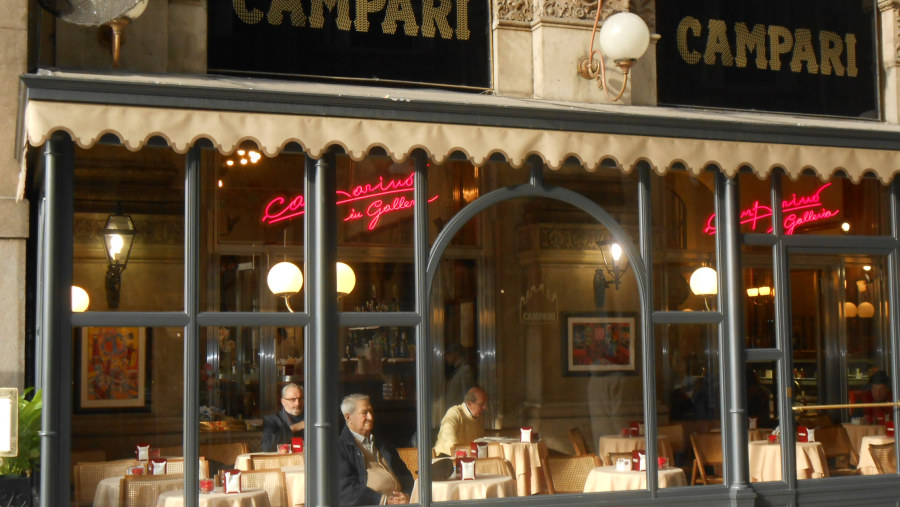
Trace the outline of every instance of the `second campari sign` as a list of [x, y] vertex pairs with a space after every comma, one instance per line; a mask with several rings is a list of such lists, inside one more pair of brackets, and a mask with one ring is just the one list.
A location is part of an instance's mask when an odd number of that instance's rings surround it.
[[277, 77], [304, 77], [315, 76], [452, 85], [482, 88], [490, 87], [489, 60], [489, 3], [482, 0], [240, 0], [226, 1], [208, 2], [208, 69], [210, 73], [256, 74]]
[[657, 46], [658, 96], [661, 104], [772, 111], [836, 116], [879, 118], [875, 23], [877, 10], [873, 0], [657, 0], [657, 30], [661, 37]]

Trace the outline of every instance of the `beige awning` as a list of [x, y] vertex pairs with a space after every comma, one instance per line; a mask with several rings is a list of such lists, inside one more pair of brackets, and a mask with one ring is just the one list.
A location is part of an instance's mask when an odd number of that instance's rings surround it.
[[[763, 177], [779, 166], [794, 178], [809, 168], [825, 179], [836, 171], [844, 171], [854, 182], [870, 171], [886, 184], [900, 168], [900, 158], [896, 150], [648, 136], [463, 124], [197, 109], [29, 100], [24, 107], [24, 132], [29, 145], [42, 145], [54, 131], [67, 131], [78, 145], [87, 149], [107, 133], [116, 135], [130, 150], [138, 150], [153, 136], [165, 138], [176, 152], [183, 153], [199, 140], [207, 137], [222, 153], [234, 152], [243, 141], [253, 140], [266, 155], [275, 156], [290, 142], [300, 143], [312, 157], [320, 157], [331, 145], [341, 145], [352, 158], [361, 160], [372, 147], [381, 147], [398, 162], [420, 147], [438, 163], [455, 151], [463, 151], [475, 165], [485, 163], [495, 152], [503, 155], [515, 166], [521, 166], [530, 155], [538, 155], [554, 170], [573, 156], [589, 170], [595, 170], [604, 159], [614, 159], [625, 172], [644, 160], [660, 174], [679, 162], [696, 174], [712, 163], [730, 176], [746, 165]], [[451, 94], [462, 104], [528, 105], [538, 111], [602, 110], [641, 115], [714, 115], [709, 113], [645, 107], [560, 104], [499, 97], [473, 96], [450, 92], [411, 90], [390, 90], [395, 94], [381, 97], [387, 101], [414, 101], [426, 96], [431, 100], [441, 100], [442, 94]], [[848, 125], [900, 136], [898, 127], [874, 122], [804, 119], [810, 126], [844, 128]], [[755, 126], [766, 123], [797, 126], [796, 119], [783, 116], [716, 113], [717, 121], [751, 122]], [[251, 92], [261, 89], [261, 84], [238, 81]], [[299, 84], [267, 84], [274, 87], [300, 86]]]

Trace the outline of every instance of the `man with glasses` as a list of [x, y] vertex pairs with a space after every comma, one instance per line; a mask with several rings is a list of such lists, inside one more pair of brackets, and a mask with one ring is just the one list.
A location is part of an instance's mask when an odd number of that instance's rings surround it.
[[304, 409], [304, 399], [302, 387], [294, 383], [288, 383], [281, 389], [281, 402], [283, 409], [277, 413], [266, 416], [263, 423], [263, 434], [261, 442], [261, 451], [270, 452], [276, 451], [279, 444], [292, 444], [292, 438], [304, 436], [305, 424], [303, 413]]
[[486, 392], [481, 387], [472, 387], [466, 394], [462, 404], [450, 407], [442, 419], [434, 451], [437, 456], [451, 456], [453, 446], [468, 445], [474, 440], [484, 436], [484, 431], [482, 415], [487, 409], [488, 398]]

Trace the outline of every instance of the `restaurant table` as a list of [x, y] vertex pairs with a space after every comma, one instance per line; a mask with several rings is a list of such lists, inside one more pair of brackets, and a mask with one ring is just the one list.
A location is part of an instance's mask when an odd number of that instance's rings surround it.
[[[630, 452], [634, 450], [645, 450], [645, 436], [636, 437], [616, 435], [605, 435], [600, 437], [598, 444], [598, 455], [605, 464], [608, 453], [615, 453]], [[666, 457], [669, 461], [669, 463], [673, 463], [673, 451], [667, 435], [659, 435], [657, 439], [657, 452], [659, 457]]]
[[[598, 492], [632, 490], [647, 489], [646, 471], [617, 471], [615, 466], [604, 466], [595, 468], [590, 471], [585, 484], [584, 492]], [[687, 486], [687, 480], [683, 470], [677, 467], [669, 467], [662, 469], [658, 469], [658, 484], [659, 488]]]
[[748, 441], [754, 441], [767, 440], [769, 435], [775, 430], [768, 428], [757, 428], [748, 430]]
[[123, 477], [118, 475], [117, 477], [110, 477], [100, 480], [95, 491], [93, 503], [93, 507], [105, 507], [118, 505], [120, 501], [120, 490]]
[[[883, 425], [862, 424], [842, 423], [842, 426], [846, 431], [852, 446], [858, 456], [862, 456], [862, 441], [863, 437], [873, 435], [885, 435], [886, 431]], [[851, 464], [857, 465], [855, 460], [851, 457]]]
[[[492, 498], [513, 497], [517, 496], [516, 491], [516, 481], [505, 475], [490, 475], [484, 474], [472, 480], [458, 480], [432, 481], [432, 501], [473, 500]], [[418, 490], [420, 481], [416, 480], [410, 497], [410, 503], [418, 502], [419, 495]]]
[[[271, 507], [266, 491], [261, 489], [248, 489], [238, 493], [224, 493], [223, 489], [219, 486], [213, 493], [203, 494], [199, 494], [199, 507]], [[157, 507], [182, 507], [184, 504], [184, 490], [174, 490], [163, 492], [158, 498]]]
[[[750, 475], [751, 482], [778, 481], [782, 480], [782, 455], [780, 442], [771, 442], [767, 441], [749, 441], [748, 448]], [[798, 479], [807, 479], [827, 477], [828, 473], [827, 461], [823, 447], [820, 442], [796, 442], [796, 467]]]
[[883, 435], [868, 435], [861, 438], [861, 446], [859, 454], [859, 463], [857, 468], [862, 475], [879, 475], [873, 458], [869, 450], [869, 444], [878, 444], [894, 443], [896, 438]]
[[[518, 496], [526, 496], [543, 493], [546, 488], [541, 467], [539, 443], [533, 442], [521, 442], [520, 439], [499, 437], [484, 437], [475, 441], [497, 442], [502, 450], [504, 458], [508, 460], [512, 465], [516, 475], [516, 488]], [[494, 448], [489, 447], [489, 457], [500, 457]]]

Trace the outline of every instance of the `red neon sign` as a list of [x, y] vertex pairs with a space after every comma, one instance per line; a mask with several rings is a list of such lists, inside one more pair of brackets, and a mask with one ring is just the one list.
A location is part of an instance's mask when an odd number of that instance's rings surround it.
[[[412, 208], [415, 204], [415, 200], [408, 199], [403, 195], [397, 195], [414, 191], [414, 173], [410, 173], [407, 177], [385, 181], [383, 177], [379, 177], [377, 183], [356, 186], [349, 190], [337, 190], [337, 206], [348, 205], [349, 209], [343, 221], [348, 222], [369, 218], [368, 230], [373, 230], [378, 224], [383, 215], [394, 212]], [[265, 207], [261, 221], [267, 224], [273, 224], [300, 216], [305, 213], [305, 197], [301, 194], [289, 200], [281, 196], [271, 199]], [[369, 201], [363, 209], [357, 210], [352, 203], [364, 200]], [[432, 203], [439, 197], [435, 195], [426, 202]]]
[[[827, 183], [819, 187], [813, 194], [798, 197], [796, 194], [792, 194], [791, 199], [782, 201], [783, 223], [785, 234], [790, 235], [794, 233], [798, 227], [814, 222], [828, 219], [837, 216], [841, 210], [829, 210], [821, 203], [821, 192], [832, 183]], [[764, 219], [771, 219], [773, 209], [756, 201], [748, 208], [741, 211], [740, 218], [741, 225], [750, 224], [750, 229], [756, 231], [760, 221]], [[714, 225], [715, 213], [708, 217], [703, 232], [709, 235], [713, 235], [717, 232]], [[766, 233], [772, 233], [771, 224]]]

